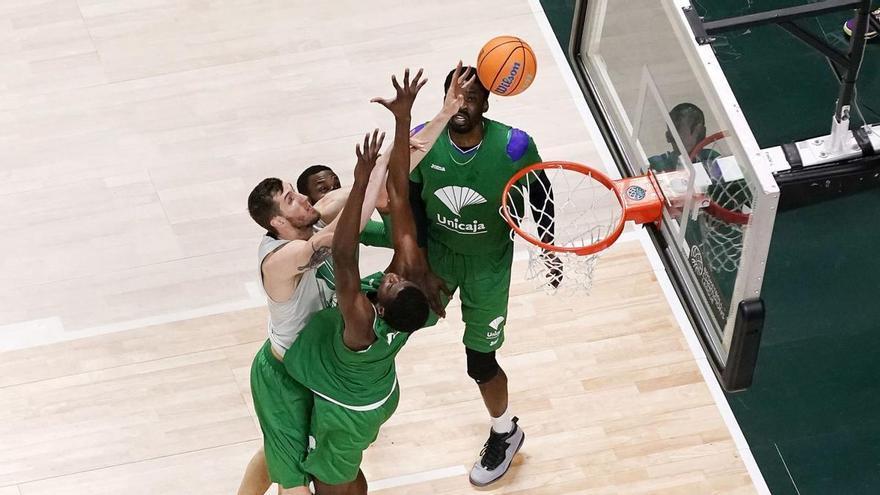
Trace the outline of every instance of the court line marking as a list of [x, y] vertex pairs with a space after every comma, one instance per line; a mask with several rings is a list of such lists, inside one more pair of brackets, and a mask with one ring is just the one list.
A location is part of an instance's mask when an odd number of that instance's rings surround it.
[[0, 326], [0, 352], [19, 350], [91, 337], [198, 318], [259, 307], [266, 305], [265, 298], [256, 299], [252, 297], [247, 299], [221, 303], [159, 315], [112, 323], [78, 330], [65, 331], [62, 320], [57, 317], [26, 321]]
[[[0, 325], [0, 352], [12, 351], [88, 338], [103, 335], [193, 319], [260, 307], [264, 307], [266, 303], [265, 296], [256, 281], [244, 283], [244, 290], [248, 295], [247, 299], [223, 302], [205, 306], [130, 320], [125, 320], [77, 330], [65, 330], [63, 321], [59, 316], [23, 321]], [[625, 231], [616, 243], [634, 242], [640, 239], [638, 231]], [[518, 245], [514, 253], [513, 261], [524, 261], [529, 259], [529, 252]]]
[[[4, 325], [0, 329], [19, 338], [0, 340], [0, 351], [15, 350], [101, 335], [263, 306], [266, 301], [255, 292], [256, 283], [247, 283], [246, 289], [250, 297], [244, 300], [222, 303], [149, 317], [114, 323], [73, 331], [64, 331], [60, 319], [56, 317]], [[643, 230], [626, 231], [617, 242], [640, 241], [661, 286], [672, 311], [687, 341], [705, 381], [739, 451], [753, 482], [761, 493], [770, 493], [747, 444], [693, 330], [650, 239]], [[615, 167], [609, 169], [608, 164], [613, 163], [612, 157], [591, 114], [538, 0], [528, 0], [534, 17], [548, 44], [562, 78], [601, 158], [602, 166], [611, 178], [621, 178]], [[460, 465], [380, 480], [370, 484], [375, 491], [467, 474], [467, 470]], [[15, 331], [26, 328], [47, 328], [38, 339], [34, 333]], [[529, 258], [526, 250], [517, 250], [513, 259], [522, 260]]]
[[397, 487], [413, 485], [431, 481], [467, 475], [468, 471], [461, 465], [456, 465], [422, 472], [405, 475], [383, 479], [369, 483], [369, 488], [370, 492], [374, 492]]
[[788, 475], [796, 491], [797, 495], [800, 495], [800, 492], [787, 465], [786, 461], [785, 461], [777, 444], [774, 441], [774, 446], [779, 456], [780, 460], [781, 460]]
[[[730, 433], [754, 486], [760, 494], [772, 495], [768, 487], [731, 409], [724, 395], [693, 328], [675, 291], [667, 272], [646, 232], [640, 230], [633, 233], [639, 239], [653, 269], [670, 308], [685, 338], [720, 414]], [[620, 178], [620, 172], [612, 165], [614, 161], [595, 120], [590, 112], [585, 99], [543, 9], [538, 0], [528, 0], [534, 17], [554, 58], [560, 75], [565, 82], [577, 110], [581, 117], [600, 156], [602, 166], [611, 178]]]

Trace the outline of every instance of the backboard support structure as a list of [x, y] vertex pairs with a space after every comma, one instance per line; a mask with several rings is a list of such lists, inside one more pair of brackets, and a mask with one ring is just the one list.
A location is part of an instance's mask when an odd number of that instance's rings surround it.
[[[710, 46], [697, 44], [684, 10], [690, 4], [685, 0], [579, 0], [575, 13], [569, 57], [591, 109], [623, 176], [639, 176], [650, 170], [656, 173], [673, 172], [688, 179], [681, 184], [688, 192], [682, 209], [666, 209], [659, 225], [648, 229], [724, 388], [731, 391], [746, 389], [751, 383], [763, 321], [764, 308], [761, 289], [779, 195], [768, 158], [758, 146]], [[739, 198], [735, 213], [748, 220], [742, 224], [724, 224], [728, 220], [708, 222], [707, 205], [698, 200], [698, 182], [708, 173], [714, 191], [737, 191]], [[733, 245], [725, 266], [709, 263], [714, 240], [720, 238]], [[710, 149], [698, 149], [697, 141], [713, 133], [725, 136]], [[699, 113], [703, 115], [704, 129], [689, 125]], [[720, 228], [722, 236], [710, 230]]]

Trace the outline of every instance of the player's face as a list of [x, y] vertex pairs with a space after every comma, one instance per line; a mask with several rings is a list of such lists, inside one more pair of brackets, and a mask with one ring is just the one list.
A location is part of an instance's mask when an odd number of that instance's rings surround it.
[[[684, 152], [688, 154], [692, 153], [694, 149], [706, 136], [705, 124], [697, 124], [691, 127], [686, 125], [682, 125], [676, 129], [680, 137], [685, 148]], [[675, 148], [677, 146], [671, 132], [667, 130], [666, 135], [667, 142]]]
[[453, 131], [460, 134], [467, 133], [481, 123], [483, 114], [488, 110], [488, 98], [485, 92], [475, 84], [468, 88], [463, 103], [459, 110], [452, 118], [449, 122], [449, 128]]
[[306, 196], [298, 193], [290, 183], [285, 183], [281, 192], [276, 195], [274, 199], [278, 204], [281, 215], [273, 220], [282, 222], [282, 226], [285, 222], [295, 228], [305, 228], [313, 226], [320, 218], [318, 211], [313, 208]]
[[387, 305], [393, 302], [396, 298], [400, 291], [407, 287], [416, 286], [413, 283], [394, 273], [386, 273], [383, 277], [377, 291], [377, 299], [380, 304]]
[[340, 188], [341, 186], [338, 176], [333, 171], [325, 170], [310, 176], [307, 181], [307, 195], [310, 202], [314, 204], [322, 198], [329, 192]]

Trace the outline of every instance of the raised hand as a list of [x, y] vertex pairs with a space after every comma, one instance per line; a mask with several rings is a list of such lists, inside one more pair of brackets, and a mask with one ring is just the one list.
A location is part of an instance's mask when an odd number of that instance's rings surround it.
[[445, 109], [457, 111], [463, 105], [465, 94], [470, 86], [475, 82], [477, 75], [469, 68], [464, 71], [462, 61], [459, 61], [453, 73], [451, 84], [445, 96], [444, 105]]
[[392, 83], [396, 91], [396, 95], [393, 99], [389, 99], [378, 97], [371, 99], [371, 102], [378, 103], [390, 110], [397, 117], [409, 117], [410, 112], [416, 97], [421, 88], [427, 83], [427, 79], [421, 79], [423, 73], [423, 69], [419, 69], [414, 78], [410, 81], [410, 72], [408, 68], [404, 71], [403, 85], [398, 83], [396, 76], [392, 75]]
[[359, 144], [356, 145], [356, 149], [357, 161], [354, 172], [356, 182], [361, 181], [365, 184], [368, 182], [371, 173], [376, 164], [385, 136], [384, 131], [380, 134], [378, 129], [374, 129], [371, 133], [367, 133], [364, 138], [363, 147]]
[[419, 284], [422, 288], [428, 300], [431, 309], [440, 317], [445, 318], [446, 316], [444, 301], [448, 301], [452, 297], [452, 293], [446, 285], [445, 281], [438, 276], [432, 271], [429, 268], [422, 276]]

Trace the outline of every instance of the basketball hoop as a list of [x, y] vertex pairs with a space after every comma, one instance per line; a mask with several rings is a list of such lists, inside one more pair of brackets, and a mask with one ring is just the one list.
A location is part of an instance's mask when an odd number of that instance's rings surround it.
[[707, 137], [693, 148], [690, 154], [691, 162], [701, 162], [709, 176], [711, 182], [706, 191], [708, 206], [698, 214], [697, 221], [703, 236], [700, 245], [710, 268], [716, 273], [725, 272], [732, 273], [738, 270], [743, 244], [743, 235], [751, 216], [751, 192], [744, 178], [728, 181], [724, 178], [724, 172], [718, 164], [718, 158], [722, 155], [716, 149], [728, 135], [722, 130]]
[[[589, 291], [592, 284], [594, 268], [600, 252], [611, 246], [622, 235], [626, 221], [642, 224], [661, 221], [664, 202], [677, 202], [680, 198], [670, 198], [663, 194], [658, 180], [663, 180], [667, 191], [687, 190], [675, 186], [674, 181], [682, 178], [675, 173], [656, 175], [652, 173], [642, 176], [614, 180], [598, 170], [578, 163], [555, 161], [535, 164], [518, 171], [505, 186], [500, 213], [510, 226], [512, 238], [516, 235], [527, 241], [530, 255], [527, 278], [535, 280], [551, 292], [561, 289], [572, 289], [577, 292]], [[545, 200], [543, 205], [531, 205], [529, 199], [533, 192], [541, 192]], [[527, 209], [531, 210], [531, 215], [526, 214]]]

